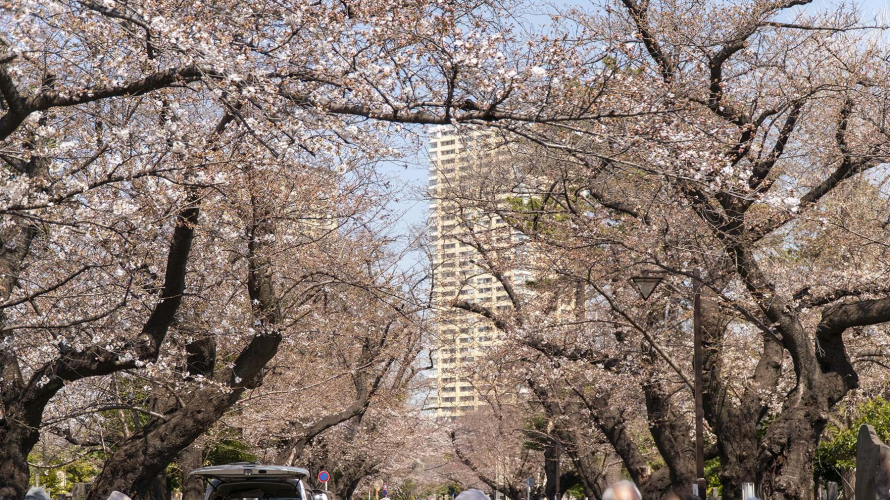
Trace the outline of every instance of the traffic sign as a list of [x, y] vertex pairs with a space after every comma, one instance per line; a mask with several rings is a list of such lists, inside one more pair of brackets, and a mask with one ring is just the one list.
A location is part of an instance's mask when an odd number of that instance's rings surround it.
[[535, 481], [533, 477], [529, 477], [525, 482], [525, 483], [529, 489], [535, 486]]
[[318, 479], [320, 482], [327, 483], [330, 478], [329, 473], [326, 471], [321, 471], [318, 475]]

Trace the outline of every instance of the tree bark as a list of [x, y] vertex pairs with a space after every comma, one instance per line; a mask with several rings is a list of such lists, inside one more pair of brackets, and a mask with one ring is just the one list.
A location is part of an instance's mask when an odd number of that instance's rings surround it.
[[[99, 375], [105, 375], [136, 366], [136, 360], [156, 359], [161, 344], [181, 303], [187, 265], [199, 212], [198, 207], [190, 204], [181, 210], [169, 247], [166, 272], [160, 299], [144, 325], [139, 341], [132, 343], [131, 347], [139, 355], [123, 359], [120, 354], [97, 346], [90, 346], [79, 352], [62, 345], [58, 346], [61, 354], [35, 371], [27, 382], [22, 379], [17, 357], [10, 351], [0, 352], [0, 374], [3, 378], [0, 388], [4, 411], [0, 423], [0, 475], [5, 481], [0, 487], [0, 500], [21, 500], [25, 494], [30, 476], [27, 457], [39, 439], [44, 409], [52, 397], [68, 382]], [[27, 241], [15, 247], [22, 252], [17, 265], [24, 259], [27, 248], [33, 238], [33, 233]], [[4, 294], [8, 297], [14, 283], [6, 281]], [[7, 267], [16, 263], [4, 256]], [[5, 275], [17, 278], [17, 266], [16, 272]]]
[[[762, 442], [757, 462], [757, 467], [761, 480], [761, 491], [764, 498], [783, 500], [807, 500], [813, 497], [813, 460], [816, 447], [827, 420], [828, 408], [819, 409], [819, 402], [810, 396], [805, 395], [803, 403], [782, 413], [770, 426]], [[799, 397], [793, 394], [791, 398]]]
[[39, 439], [39, 431], [35, 428], [27, 425], [27, 412], [19, 405], [6, 406], [4, 418], [0, 422], [0, 475], [3, 479], [3, 484], [0, 484], [0, 500], [21, 500], [27, 491], [30, 475], [27, 459], [28, 455]]
[[179, 463], [182, 474], [182, 500], [202, 500], [204, 493], [204, 489], [202, 481], [197, 477], [193, 477], [189, 480], [189, 473], [194, 470], [203, 466], [203, 451], [201, 446], [194, 443], [183, 449], [179, 456]]
[[557, 477], [559, 473], [559, 458], [560, 454], [559, 443], [553, 437], [549, 437], [544, 450], [544, 468], [546, 480], [544, 494], [547, 499], [552, 500], [556, 497], [556, 489]]
[[[167, 467], [183, 450], [209, 429], [235, 404], [246, 389], [257, 387], [262, 381], [262, 371], [278, 350], [282, 337], [278, 327], [281, 317], [272, 277], [272, 262], [263, 252], [263, 241], [273, 233], [274, 228], [266, 211], [254, 201], [254, 216], [249, 227], [247, 291], [253, 306], [253, 314], [260, 326], [259, 331], [237, 357], [230, 373], [220, 373], [214, 378], [226, 387], [209, 386], [195, 391], [190, 400], [177, 410], [169, 414], [165, 420], [155, 420], [120, 446], [106, 463], [105, 467], [96, 479], [87, 500], [102, 500], [115, 490], [132, 496], [144, 491], [148, 482]], [[215, 348], [201, 344], [187, 349], [189, 368], [198, 371], [214, 365], [206, 357], [215, 355]]]

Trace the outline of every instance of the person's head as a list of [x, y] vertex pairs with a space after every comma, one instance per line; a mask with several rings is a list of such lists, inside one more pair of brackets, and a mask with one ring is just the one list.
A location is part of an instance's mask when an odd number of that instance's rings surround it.
[[602, 500], [642, 500], [640, 491], [633, 482], [626, 480], [622, 480], [612, 485], [603, 495]]
[[43, 488], [37, 487], [33, 487], [28, 490], [25, 497], [25, 500], [51, 500], [49, 495]]
[[673, 488], [665, 495], [664, 500], [701, 500], [698, 496], [678, 488]]
[[454, 500], [490, 500], [490, 498], [483, 492], [477, 489], [469, 489], [460, 493]]

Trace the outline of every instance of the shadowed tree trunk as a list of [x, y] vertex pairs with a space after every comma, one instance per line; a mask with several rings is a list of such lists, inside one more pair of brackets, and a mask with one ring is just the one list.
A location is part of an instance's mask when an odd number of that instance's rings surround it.
[[179, 462], [182, 473], [182, 483], [183, 487], [182, 494], [182, 500], [202, 500], [204, 493], [204, 489], [202, 480], [196, 476], [189, 479], [188, 474], [192, 471], [203, 466], [202, 460], [203, 456], [203, 451], [201, 447], [194, 443], [183, 449], [179, 456]]
[[[155, 476], [163, 471], [181, 452], [215, 424], [232, 405], [236, 403], [246, 389], [257, 387], [261, 382], [263, 369], [276, 353], [282, 337], [277, 325], [281, 319], [272, 279], [272, 263], [262, 252], [262, 242], [273, 234], [273, 225], [264, 209], [254, 200], [254, 214], [249, 226], [247, 291], [253, 307], [253, 314], [260, 326], [259, 331], [239, 354], [235, 360], [230, 374], [220, 373], [214, 378], [226, 387], [221, 388], [209, 385], [194, 391], [181, 407], [165, 415], [166, 419], [156, 419], [125, 442], [116, 450], [94, 482], [88, 500], [103, 500], [114, 490], [136, 497], [144, 491]], [[195, 344], [188, 351], [188, 366], [199, 371], [213, 365], [214, 348], [207, 344]]]
[[[0, 369], [3, 379], [1, 389], [5, 413], [0, 420], [0, 475], [7, 483], [0, 485], [0, 500], [19, 500], [24, 497], [29, 478], [27, 457], [39, 439], [44, 407], [49, 401], [66, 383], [88, 377], [108, 374], [130, 368], [136, 368], [137, 361], [156, 359], [161, 344], [180, 304], [185, 282], [184, 277], [199, 212], [197, 206], [187, 206], [180, 213], [168, 252], [167, 269], [160, 300], [144, 325], [138, 344], [131, 346], [139, 355], [124, 360], [119, 353], [97, 346], [91, 346], [79, 351], [60, 344], [60, 357], [37, 369], [28, 381], [23, 380], [17, 358], [8, 351], [0, 351]], [[29, 230], [17, 237], [23, 240], [18, 247], [21, 253], [17, 258], [23, 259], [33, 233]], [[9, 290], [13, 286], [16, 273], [3, 272]], [[13, 257], [3, 254], [7, 266], [12, 265]]]
[[560, 446], [558, 441], [551, 436], [547, 438], [546, 444], [544, 448], [544, 469], [546, 481], [544, 487], [544, 493], [546, 499], [553, 500], [557, 493], [556, 489], [557, 477], [559, 473]]

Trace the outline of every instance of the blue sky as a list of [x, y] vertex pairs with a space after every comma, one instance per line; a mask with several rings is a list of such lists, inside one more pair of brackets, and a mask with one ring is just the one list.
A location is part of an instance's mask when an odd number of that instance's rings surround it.
[[[390, 236], [399, 237], [400, 242], [396, 247], [403, 248], [409, 241], [412, 227], [416, 228], [422, 226], [427, 214], [427, 201], [420, 194], [427, 184], [428, 166], [425, 151], [418, 151], [414, 156], [398, 162], [385, 162], [381, 168], [383, 173], [394, 178], [394, 181], [401, 185], [399, 200], [390, 206], [397, 216], [397, 222], [390, 228]], [[890, 23], [890, 0], [855, 0], [851, 2], [859, 6], [864, 18], [881, 17], [884, 24]], [[403, 259], [401, 266], [406, 269], [427, 265], [420, 254], [410, 254]], [[590, 5], [585, 0], [554, 0], [545, 3], [557, 6]], [[828, 2], [816, 0], [808, 9], [821, 9], [838, 4], [839, 0]]]

